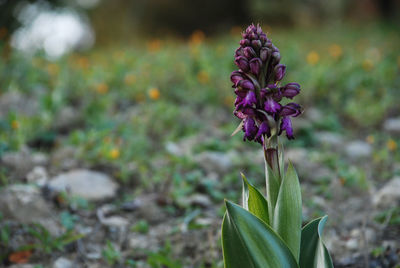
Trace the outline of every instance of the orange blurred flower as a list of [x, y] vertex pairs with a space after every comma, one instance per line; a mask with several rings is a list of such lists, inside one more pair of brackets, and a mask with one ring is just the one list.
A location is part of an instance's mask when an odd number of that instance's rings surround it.
[[105, 94], [107, 93], [109, 89], [107, 84], [103, 83], [101, 83], [96, 86], [96, 91], [100, 94]]
[[155, 39], [153, 40], [148, 42], [147, 45], [147, 50], [150, 52], [158, 52], [161, 48], [161, 41], [159, 39]]
[[372, 135], [368, 135], [366, 138], [367, 143], [372, 144], [375, 142], [375, 137]]
[[388, 149], [391, 151], [395, 151], [397, 149], [397, 145], [396, 141], [392, 140], [394, 139], [390, 139], [386, 142], [388, 143], [386, 144]]
[[22, 264], [28, 263], [29, 259], [32, 254], [32, 250], [24, 250], [22, 251], [15, 252], [11, 254], [10, 254], [8, 258], [11, 263]]
[[15, 130], [19, 128], [19, 122], [16, 120], [12, 120], [11, 124], [11, 128]]
[[158, 88], [151, 88], [150, 90], [149, 88], [148, 94], [151, 99], [156, 100], [160, 98], [160, 90], [159, 92]]
[[341, 46], [340, 46], [337, 44], [332, 44], [329, 48], [329, 52], [331, 56], [335, 59], [337, 59], [341, 57], [343, 53]]
[[110, 152], [109, 155], [111, 159], [115, 159], [119, 158], [120, 154], [120, 152], [117, 148], [113, 148]]
[[204, 32], [200, 30], [197, 30], [193, 32], [190, 38], [189, 43], [191, 45], [198, 45], [204, 42], [205, 36]]
[[320, 58], [319, 54], [317, 52], [313, 51], [312, 50], [309, 54], [308, 52], [307, 59], [307, 63], [311, 65], [313, 65], [317, 64]]
[[365, 59], [362, 64], [362, 68], [366, 71], [371, 71], [373, 69], [374, 65], [372, 61], [373, 60], [367, 59]]
[[209, 82], [209, 74], [205, 71], [200, 71], [197, 75], [197, 79], [201, 84], [205, 84]]

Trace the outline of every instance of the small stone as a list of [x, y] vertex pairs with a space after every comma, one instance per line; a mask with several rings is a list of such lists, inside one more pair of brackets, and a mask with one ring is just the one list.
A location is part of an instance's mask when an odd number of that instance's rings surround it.
[[45, 201], [42, 197], [40, 191], [37, 187], [30, 185], [12, 185], [5, 188], [0, 191], [0, 209], [5, 219], [19, 221], [17, 222], [26, 224], [33, 223], [40, 223], [45, 227], [53, 234], [57, 234], [61, 231], [59, 226], [53, 218], [56, 215], [53, 215], [51, 207]]
[[381, 208], [387, 208], [397, 206], [400, 204], [400, 177], [395, 177], [384, 185], [378, 192], [373, 195], [373, 203], [376, 207]]
[[82, 169], [72, 170], [72, 171], [60, 174], [52, 179], [49, 183], [49, 187], [58, 191], [64, 191], [69, 193], [74, 196], [77, 196], [90, 201], [97, 201], [105, 199], [114, 197], [116, 194], [118, 188], [118, 184], [116, 183], [106, 174], [94, 171]]
[[74, 267], [73, 262], [66, 258], [62, 257], [58, 258], [55, 262], [54, 261], [53, 268], [72, 268]]
[[58, 130], [63, 131], [67, 131], [73, 128], [79, 124], [81, 120], [81, 118], [80, 113], [76, 111], [76, 108], [68, 106], [66, 106], [61, 109], [56, 116], [54, 127]]
[[365, 158], [371, 155], [372, 151], [372, 149], [371, 145], [363, 141], [355, 141], [348, 143], [346, 146], [346, 153], [350, 158], [355, 159]]
[[348, 249], [351, 250], [355, 250], [359, 248], [358, 240], [356, 238], [353, 238], [349, 239], [347, 242], [346, 240], [346, 244], [345, 244]]
[[396, 135], [400, 135], [400, 117], [396, 117], [398, 118], [391, 118], [387, 119], [384, 123], [384, 130], [390, 133], [391, 134]]
[[1, 164], [2, 164], [6, 167], [12, 170], [13, 177], [17, 179], [25, 179], [27, 173], [31, 171], [33, 169], [34, 165], [34, 164], [32, 160], [32, 156], [30, 150], [27, 148], [22, 148], [20, 151], [16, 152], [5, 152], [1, 158]]
[[322, 131], [316, 133], [315, 136], [319, 143], [323, 145], [326, 145], [334, 149], [338, 149], [338, 148], [343, 146], [344, 144], [344, 140], [342, 135], [332, 132]]
[[228, 172], [233, 166], [233, 162], [235, 157], [235, 153], [226, 153], [210, 151], [206, 151], [196, 155], [194, 160], [205, 170], [208, 172], [216, 172], [220, 174], [222, 174]]
[[62, 147], [54, 151], [51, 156], [51, 166], [57, 168], [57, 169], [70, 170], [76, 168], [78, 165], [77, 156], [77, 152], [76, 148], [66, 146], [68, 147]]
[[45, 168], [41, 166], [35, 166], [32, 171], [28, 173], [26, 177], [28, 183], [34, 183], [38, 185], [39, 186], [44, 186], [48, 180], [48, 176], [47, 172]]

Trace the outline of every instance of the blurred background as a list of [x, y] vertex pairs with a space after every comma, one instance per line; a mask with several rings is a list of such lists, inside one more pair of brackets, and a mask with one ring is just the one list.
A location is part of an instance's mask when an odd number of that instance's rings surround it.
[[36, 1], [0, 0], [0, 266], [18, 268], [67, 267], [223, 267], [219, 230], [224, 212], [223, 198], [239, 202], [241, 197], [240, 171], [260, 188], [264, 185], [263, 155], [258, 145], [242, 142], [242, 135], [229, 136], [240, 122], [232, 115], [234, 95], [229, 76], [234, 69], [233, 57], [243, 30], [252, 22], [259, 23], [281, 52], [283, 64], [287, 64], [287, 75], [282, 83], [299, 82], [303, 89], [297, 100], [305, 109], [304, 115], [293, 120], [296, 140], [285, 143], [285, 156], [295, 164], [302, 184], [304, 224], [314, 217], [329, 214], [329, 219], [324, 238], [337, 267], [400, 267], [400, 27], [400, 2], [395, 0], [220, 0], [164, 0], [108, 1], [104, 0]]

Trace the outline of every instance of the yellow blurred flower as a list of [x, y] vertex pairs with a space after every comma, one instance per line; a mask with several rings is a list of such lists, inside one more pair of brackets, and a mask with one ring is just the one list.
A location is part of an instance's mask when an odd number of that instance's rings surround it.
[[198, 45], [204, 42], [205, 36], [204, 32], [200, 30], [197, 30], [193, 32], [190, 38], [189, 43], [191, 45]]
[[19, 122], [16, 120], [12, 120], [11, 124], [11, 128], [15, 130], [19, 128]]
[[155, 39], [153, 40], [148, 42], [147, 45], [147, 50], [150, 52], [158, 52], [161, 48], [161, 41], [159, 39]]
[[227, 95], [224, 99], [223, 101], [224, 105], [228, 107], [232, 107], [234, 103], [235, 99], [234, 96], [230, 95]]
[[105, 94], [107, 93], [109, 89], [107, 84], [103, 83], [101, 83], [96, 86], [96, 91], [100, 94]]
[[368, 59], [365, 59], [362, 64], [363, 69], [366, 71], [371, 71], [373, 69], [374, 65], [372, 61], [373, 60]]
[[113, 148], [110, 152], [109, 154], [110, 158], [115, 159], [119, 158], [120, 154], [120, 152], [117, 148]]
[[372, 144], [375, 142], [375, 137], [372, 135], [368, 135], [366, 138], [367, 143]]
[[312, 50], [309, 54], [308, 52], [307, 59], [307, 63], [311, 65], [313, 65], [317, 64], [320, 58], [319, 54], [317, 52], [313, 51]]
[[204, 71], [200, 71], [197, 75], [197, 79], [201, 84], [205, 84], [209, 82], [209, 75], [206, 71], [202, 70]]
[[329, 48], [329, 52], [331, 56], [335, 59], [337, 59], [341, 57], [343, 52], [341, 46], [340, 46], [337, 44], [332, 44]]
[[124, 81], [126, 85], [133, 85], [136, 81], [136, 76], [133, 74], [129, 74], [125, 76]]
[[84, 57], [85, 56], [81, 56], [79, 57], [78, 57], [76, 61], [78, 66], [83, 69], [87, 69], [89, 66], [89, 62], [88, 58]]
[[150, 90], [149, 88], [148, 94], [151, 99], [156, 100], [160, 98], [160, 90], [159, 92], [158, 88], [151, 88]]
[[394, 139], [390, 139], [386, 142], [388, 143], [386, 144], [388, 149], [391, 151], [395, 151], [397, 149], [397, 145], [396, 141], [392, 140]]

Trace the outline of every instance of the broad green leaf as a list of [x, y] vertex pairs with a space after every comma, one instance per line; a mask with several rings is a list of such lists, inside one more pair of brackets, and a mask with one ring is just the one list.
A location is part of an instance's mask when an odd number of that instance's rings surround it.
[[243, 207], [249, 211], [269, 225], [268, 203], [267, 202], [263, 195], [249, 182], [248, 181], [244, 175], [245, 174], [241, 174], [243, 181]]
[[274, 229], [285, 242], [298, 262], [300, 251], [301, 230], [302, 218], [302, 208], [301, 191], [298, 177], [294, 168], [290, 162], [287, 171], [284, 177], [283, 176], [275, 209], [273, 227]]
[[322, 235], [323, 229], [327, 219], [327, 215], [323, 217], [319, 218], [312, 221], [303, 227], [301, 235], [301, 246], [300, 259], [299, 263], [301, 268], [333, 268], [332, 260], [327, 249], [323, 243], [322, 239]]
[[226, 206], [227, 210], [222, 225], [222, 243], [225, 267], [226, 268], [298, 268], [296, 261], [289, 249], [278, 235], [264, 222], [243, 208], [231, 202], [226, 201]]
[[279, 192], [280, 182], [279, 180], [274, 173], [267, 163], [265, 163], [266, 171], [266, 196], [268, 204], [269, 220], [270, 223], [273, 223], [275, 207]]

